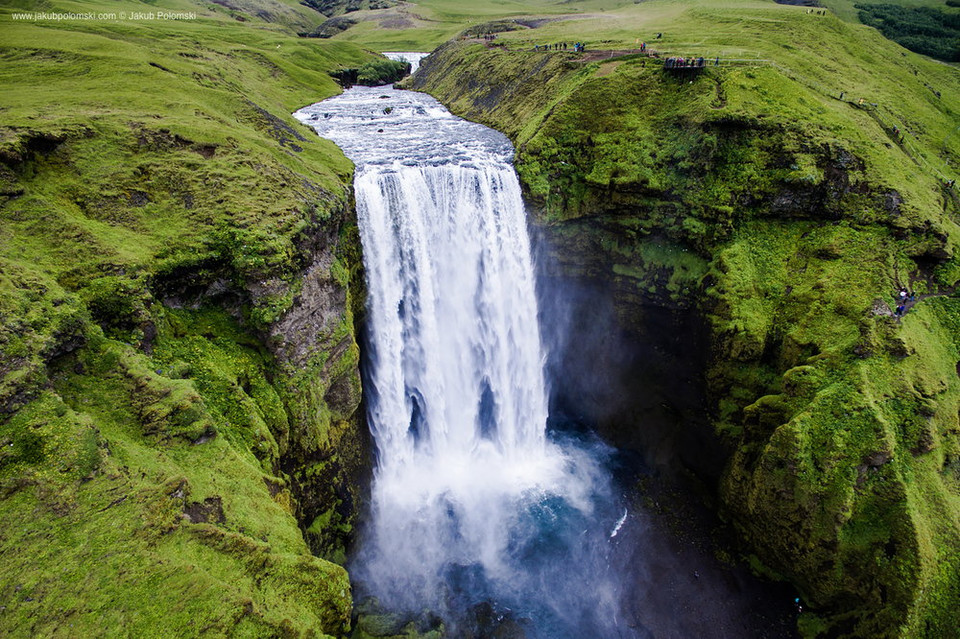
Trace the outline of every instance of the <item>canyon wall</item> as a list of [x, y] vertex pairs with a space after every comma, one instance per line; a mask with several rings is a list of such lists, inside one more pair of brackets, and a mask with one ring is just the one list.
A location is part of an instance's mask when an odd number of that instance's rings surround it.
[[[512, 50], [463, 40], [449, 43], [425, 59], [411, 86], [435, 95], [456, 113], [506, 132], [517, 146], [516, 166], [546, 245], [548, 278], [583, 292], [568, 319], [571, 331], [559, 362], [561, 401], [614, 444], [642, 451], [652, 465], [694, 472], [718, 498], [720, 514], [739, 531], [748, 560], [758, 572], [793, 582], [812, 611], [799, 617], [804, 636], [854, 637], [941, 636], [952, 631], [951, 608], [958, 602], [958, 506], [960, 443], [957, 331], [960, 308], [953, 294], [957, 197], [930, 175], [903, 167], [902, 151], [855, 105], [832, 108], [831, 99], [775, 68], [720, 67], [689, 74], [667, 74], [656, 59], [637, 56], [593, 60], [573, 53]], [[901, 286], [918, 295], [903, 319], [893, 316]]]

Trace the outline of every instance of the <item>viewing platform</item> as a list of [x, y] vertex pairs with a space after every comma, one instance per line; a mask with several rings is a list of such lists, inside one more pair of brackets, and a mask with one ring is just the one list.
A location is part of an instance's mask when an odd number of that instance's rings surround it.
[[696, 58], [669, 57], [664, 59], [663, 66], [663, 70], [668, 73], [677, 76], [695, 76], [702, 72], [706, 67], [714, 64], [714, 61], [709, 61], [702, 57]]

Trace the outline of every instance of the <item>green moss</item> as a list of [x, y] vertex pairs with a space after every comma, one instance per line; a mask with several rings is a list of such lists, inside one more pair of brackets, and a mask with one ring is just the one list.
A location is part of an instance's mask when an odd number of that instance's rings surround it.
[[[719, 487], [723, 511], [742, 535], [760, 571], [791, 580], [813, 610], [800, 618], [804, 636], [932, 637], [947, 624], [947, 603], [958, 604], [956, 442], [957, 383], [953, 298], [922, 299], [900, 323], [888, 314], [899, 286], [949, 296], [955, 259], [955, 204], [940, 188], [943, 171], [956, 172], [960, 152], [949, 139], [959, 86], [933, 65], [904, 57], [872, 36], [829, 19], [814, 23], [794, 8], [725, 9], [718, 6], [671, 4], [674, 13], [656, 27], [679, 34], [656, 47], [664, 52], [695, 30], [702, 48], [714, 37], [706, 22], [743, 25], [746, 13], [766, 26], [743, 41], [773, 58], [773, 64], [710, 68], [690, 83], [662, 74], [655, 59], [630, 58], [584, 65], [574, 53], [532, 53], [513, 32], [500, 35], [509, 45], [499, 51], [468, 43], [450, 43], [429, 58], [413, 85], [435, 94], [459, 113], [507, 132], [517, 146], [517, 169], [539, 219], [563, 248], [561, 260], [569, 275], [617, 281], [622, 315], [646, 305], [697, 309], [708, 326], [711, 352], [704, 376], [714, 427], [733, 449]], [[857, 68], [856, 92], [884, 97], [881, 107], [843, 103], [828, 88]], [[890, 142], [889, 118], [924, 124], [908, 152]], [[950, 97], [932, 104], [913, 71], [933, 77]], [[574, 24], [551, 26], [550, 37], [566, 40]], [[812, 68], [828, 49], [837, 60]], [[771, 50], [773, 41], [790, 43], [782, 54]]]
[[[328, 373], [351, 380], [358, 358], [349, 308], [334, 318], [336, 342], [312, 344], [311, 358], [331, 362], [303, 370], [295, 382], [319, 389], [295, 405], [288, 399], [294, 375], [270, 348], [269, 331], [298, 305], [304, 271], [343, 254], [328, 276], [346, 288], [358, 281], [359, 244], [347, 202], [352, 165], [336, 148], [293, 120], [290, 111], [339, 91], [328, 72], [343, 66], [360, 67], [375, 56], [350, 44], [299, 41], [279, 25], [310, 25], [309, 9], [269, 0], [237, 0], [235, 12], [264, 11], [277, 21], [238, 23], [221, 8], [174, 0], [166, 7], [199, 12], [191, 21], [16, 21], [2, 8], [0, 176], [0, 520], [1, 591], [8, 602], [0, 632], [10, 636], [103, 636], [119, 626], [138, 636], [182, 635], [247, 636], [342, 636], [349, 631], [351, 601], [345, 570], [312, 555], [297, 518], [313, 521], [312, 511], [337, 509], [338, 519], [314, 535], [339, 539], [348, 534], [356, 506], [335, 499], [340, 483], [366, 459], [359, 445], [340, 461], [330, 437], [324, 449], [297, 440], [321, 413], [332, 414], [345, 441], [361, 426], [346, 404], [327, 407]], [[311, 488], [291, 477], [315, 460], [303, 451], [339, 462], [340, 474], [322, 477], [328, 491], [302, 506], [297, 491]], [[64, 3], [46, 11], [143, 11], [136, 3]]]
[[[18, 578], [2, 586], [24, 592], [3, 623], [7, 632], [46, 632], [60, 624], [74, 623], [72, 634], [95, 634], [103, 613], [135, 631], [150, 634], [156, 627], [203, 628], [229, 635], [250, 624], [261, 632], [314, 630], [337, 635], [349, 626], [350, 595], [345, 571], [310, 555], [283, 493], [271, 491], [276, 481], [269, 472], [280, 460], [272, 429], [285, 427], [286, 412], [269, 379], [273, 369], [262, 351], [221, 311], [169, 311], [167, 329], [161, 330], [151, 357], [113, 340], [95, 337], [76, 355], [60, 359], [51, 370], [53, 387], [3, 423], [0, 438], [4, 443], [0, 474], [7, 497], [0, 502], [0, 514], [9, 533], [2, 542], [6, 548], [27, 548], [42, 542], [42, 552], [3, 552], [6, 557], [30, 557], [28, 569], [8, 560], [4, 571]], [[34, 510], [29, 525], [20, 525], [23, 507]], [[215, 502], [216, 514], [195, 507]]]

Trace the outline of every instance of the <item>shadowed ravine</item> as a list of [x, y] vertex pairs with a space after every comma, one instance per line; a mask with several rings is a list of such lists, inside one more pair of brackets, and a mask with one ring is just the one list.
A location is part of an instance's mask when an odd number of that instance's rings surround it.
[[[712, 628], [749, 637], [749, 611], [721, 603], [730, 578], [715, 576], [721, 594], [710, 593], [710, 556], [678, 558], [682, 550], [618, 488], [635, 480], [636, 469], [628, 470], [628, 483], [613, 481], [613, 451], [590, 436], [572, 436], [555, 415], [548, 432], [548, 392], [531, 248], [519, 185], [511, 163], [513, 148], [502, 134], [452, 116], [430, 96], [379, 87], [355, 89], [297, 112], [297, 117], [337, 143], [356, 164], [355, 191], [369, 289], [365, 394], [377, 455], [369, 516], [350, 566], [358, 601], [406, 619], [417, 619], [421, 631], [441, 624], [453, 636], [570, 637], [670, 637], [674, 627], [709, 636]], [[705, 586], [677, 584], [690, 566], [704, 566]], [[704, 600], [710, 610], [690, 617], [689, 608]]]

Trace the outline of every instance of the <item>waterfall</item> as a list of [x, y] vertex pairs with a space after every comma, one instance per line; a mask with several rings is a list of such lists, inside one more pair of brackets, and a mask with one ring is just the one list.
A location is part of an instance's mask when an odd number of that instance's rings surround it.
[[437, 469], [449, 470], [448, 460], [475, 454], [487, 443], [501, 456], [542, 455], [547, 412], [531, 263], [519, 187], [511, 168], [485, 161], [474, 166], [447, 165], [382, 167], [359, 175], [355, 184], [358, 213], [368, 258], [372, 343], [378, 361], [370, 376], [377, 399], [371, 405], [371, 423], [381, 454], [381, 470], [403, 472], [434, 460]]
[[608, 483], [594, 455], [582, 447], [556, 441], [547, 435], [547, 393], [531, 251], [520, 188], [511, 163], [512, 147], [502, 134], [452, 116], [429, 96], [380, 88], [357, 88], [297, 112], [297, 117], [337, 143], [356, 164], [355, 191], [368, 285], [368, 337], [364, 391], [377, 452], [370, 521], [351, 572], [364, 590], [392, 609], [445, 611], [452, 614], [483, 600], [543, 621], [543, 637], [579, 636], [585, 624], [596, 637], [613, 614], [617, 588], [603, 575], [609, 532], [621, 511], [606, 506]]
[[411, 63], [411, 74], [416, 72], [419, 67], [421, 60], [429, 55], [429, 53], [419, 52], [384, 52], [383, 55], [389, 59], [407, 62]]
[[381, 167], [358, 175], [355, 186], [358, 212], [366, 253], [370, 291], [370, 340], [377, 360], [369, 377], [375, 399], [370, 405], [370, 421], [380, 453], [381, 484], [397, 473], [412, 482], [423, 467], [432, 470], [423, 488], [427, 492], [467, 489], [461, 482], [478, 483], [462, 475], [482, 469], [481, 464], [505, 462], [517, 466], [543, 456], [547, 407], [531, 260], [519, 188], [511, 167], [488, 161], [471, 166], [450, 165]]

